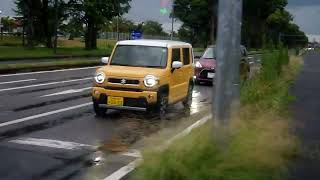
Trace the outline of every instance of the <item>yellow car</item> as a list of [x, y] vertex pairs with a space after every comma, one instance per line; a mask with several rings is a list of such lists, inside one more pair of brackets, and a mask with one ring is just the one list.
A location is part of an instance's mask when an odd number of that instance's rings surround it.
[[121, 41], [117, 43], [112, 53], [111, 57], [103, 57], [102, 61], [105, 65], [98, 69], [95, 74], [92, 95], [94, 111], [99, 116], [105, 115], [107, 109], [112, 109], [144, 111], [156, 110], [160, 116], [164, 115], [169, 104], [173, 104], [181, 101], [186, 106], [190, 106], [192, 99], [192, 93], [194, 85], [193, 79], [194, 75], [193, 56], [192, 46], [187, 43], [175, 41], [153, 40], [130, 40], [128, 41]]

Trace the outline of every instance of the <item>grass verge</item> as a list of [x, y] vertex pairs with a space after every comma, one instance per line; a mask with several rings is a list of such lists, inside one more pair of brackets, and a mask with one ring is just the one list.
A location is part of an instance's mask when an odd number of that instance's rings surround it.
[[[143, 179], [164, 180], [168, 179], [173, 180], [213, 179], [226, 180], [256, 180], [285, 179], [287, 174], [287, 167], [290, 157], [296, 156], [297, 146], [297, 141], [290, 131], [290, 123], [288, 116], [288, 103], [294, 99], [289, 93], [288, 89], [293, 81], [301, 66], [301, 59], [296, 57], [291, 57], [290, 61], [286, 64], [286, 60], [279, 59], [284, 57], [283, 51], [276, 54], [272, 53], [268, 56], [264, 56], [262, 72], [256, 76], [254, 80], [243, 85], [241, 98], [242, 104], [240, 115], [233, 118], [232, 122], [227, 129], [229, 142], [228, 147], [225, 151], [221, 151], [216, 145], [214, 138], [211, 138], [211, 129], [209, 124], [193, 131], [192, 133], [176, 142], [167, 149], [163, 150], [153, 149], [146, 149], [143, 154], [144, 161], [134, 174], [134, 179], [145, 180]], [[284, 64], [281, 72], [273, 71], [271, 75], [264, 71], [273, 67], [269, 63], [270, 58], [276, 58], [278, 61], [273, 61], [274, 65], [280, 60]]]
[[100, 60], [92, 60], [88, 61], [80, 60], [61, 60], [57, 61], [49, 62], [33, 63], [29, 63], [13, 64], [0, 64], [0, 74], [14, 72], [25, 71], [29, 71], [48, 70], [65, 68], [78, 67], [95, 66], [100, 64]]

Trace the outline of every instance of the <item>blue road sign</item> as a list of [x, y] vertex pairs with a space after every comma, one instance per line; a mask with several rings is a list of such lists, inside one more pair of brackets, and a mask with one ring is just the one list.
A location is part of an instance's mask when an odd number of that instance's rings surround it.
[[141, 39], [142, 37], [142, 32], [138, 30], [135, 30], [131, 32], [131, 39], [134, 40]]

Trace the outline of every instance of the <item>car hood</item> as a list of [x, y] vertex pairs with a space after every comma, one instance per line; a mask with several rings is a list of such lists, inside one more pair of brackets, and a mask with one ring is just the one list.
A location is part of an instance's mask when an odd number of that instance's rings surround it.
[[157, 77], [161, 77], [163, 74], [165, 70], [165, 69], [150, 68], [140, 67], [119, 66], [106, 65], [108, 66], [104, 66], [97, 70], [98, 71], [103, 71], [107, 77], [113, 77], [132, 78], [143, 78], [147, 75], [153, 75]]
[[202, 66], [204, 68], [215, 68], [216, 66], [216, 60], [214, 59], [200, 59], [199, 62]]

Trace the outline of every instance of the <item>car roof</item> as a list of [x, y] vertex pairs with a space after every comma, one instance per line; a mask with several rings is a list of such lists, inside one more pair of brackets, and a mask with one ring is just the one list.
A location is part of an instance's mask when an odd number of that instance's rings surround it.
[[132, 45], [143, 46], [160, 47], [167, 47], [167, 48], [179, 46], [187, 46], [191, 48], [192, 47], [191, 44], [183, 42], [178, 41], [164, 40], [144, 40], [140, 39], [142, 40], [132, 40], [120, 41], [116, 44], [119, 45]]
[[[217, 46], [215, 45], [212, 45], [208, 46], [208, 48], [212, 48]], [[240, 45], [241, 48], [247, 48], [243, 45]]]

